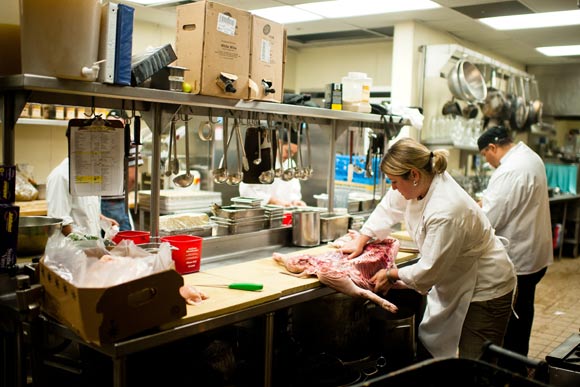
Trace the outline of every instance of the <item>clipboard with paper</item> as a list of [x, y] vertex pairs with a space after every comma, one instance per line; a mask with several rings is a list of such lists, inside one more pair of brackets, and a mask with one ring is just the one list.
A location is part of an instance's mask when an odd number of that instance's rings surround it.
[[124, 194], [124, 124], [118, 120], [106, 120], [98, 116], [90, 119], [74, 119], [69, 122], [68, 130], [69, 134], [69, 189], [72, 196], [111, 196]]

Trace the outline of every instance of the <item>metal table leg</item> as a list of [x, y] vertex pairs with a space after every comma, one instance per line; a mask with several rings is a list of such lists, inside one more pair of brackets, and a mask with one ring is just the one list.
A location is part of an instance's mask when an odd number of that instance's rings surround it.
[[274, 317], [275, 313], [266, 313], [265, 324], [265, 329], [264, 364], [264, 387], [271, 387], [272, 379], [273, 346], [274, 324]]
[[121, 357], [112, 359], [113, 361], [113, 387], [122, 387], [126, 386], [126, 357], [125, 356]]

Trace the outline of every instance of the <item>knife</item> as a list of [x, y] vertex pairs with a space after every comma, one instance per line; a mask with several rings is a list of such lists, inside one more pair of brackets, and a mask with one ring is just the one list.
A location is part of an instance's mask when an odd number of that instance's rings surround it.
[[257, 283], [251, 283], [239, 282], [241, 283], [219, 284], [197, 284], [192, 286], [209, 287], [216, 287], [233, 289], [237, 290], [252, 291], [258, 291], [263, 289], [263, 284]]

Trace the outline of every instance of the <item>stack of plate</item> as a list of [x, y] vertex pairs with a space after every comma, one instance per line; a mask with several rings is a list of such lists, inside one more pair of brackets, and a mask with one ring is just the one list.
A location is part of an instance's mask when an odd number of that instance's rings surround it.
[[284, 207], [280, 206], [272, 205], [267, 205], [263, 208], [265, 208], [265, 214], [268, 218], [267, 222], [269, 228], [276, 228], [281, 227], [284, 215]]

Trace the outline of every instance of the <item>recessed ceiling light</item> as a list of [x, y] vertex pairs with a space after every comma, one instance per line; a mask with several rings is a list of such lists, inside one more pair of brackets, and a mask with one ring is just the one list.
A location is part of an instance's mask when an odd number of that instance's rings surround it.
[[565, 26], [576, 25], [580, 25], [580, 10], [575, 10], [571, 11], [565, 11], [527, 14], [486, 18], [479, 19], [479, 21], [497, 30], [513, 30]]
[[555, 46], [541, 47], [537, 47], [536, 50], [547, 56], [573, 56], [580, 55], [580, 45], [569, 45], [567, 46]]
[[384, 0], [335, 0], [333, 1], [327, 1], [301, 4], [295, 5], [295, 7], [321, 15], [326, 18], [338, 18], [380, 14], [439, 8], [440, 5], [428, 0], [412, 0], [398, 1], [392, 0], [388, 1]]
[[250, 11], [251, 13], [282, 24], [288, 24], [300, 22], [311, 21], [323, 19], [322, 16], [290, 6], [282, 6], [278, 7], [275, 7], [259, 9]]

